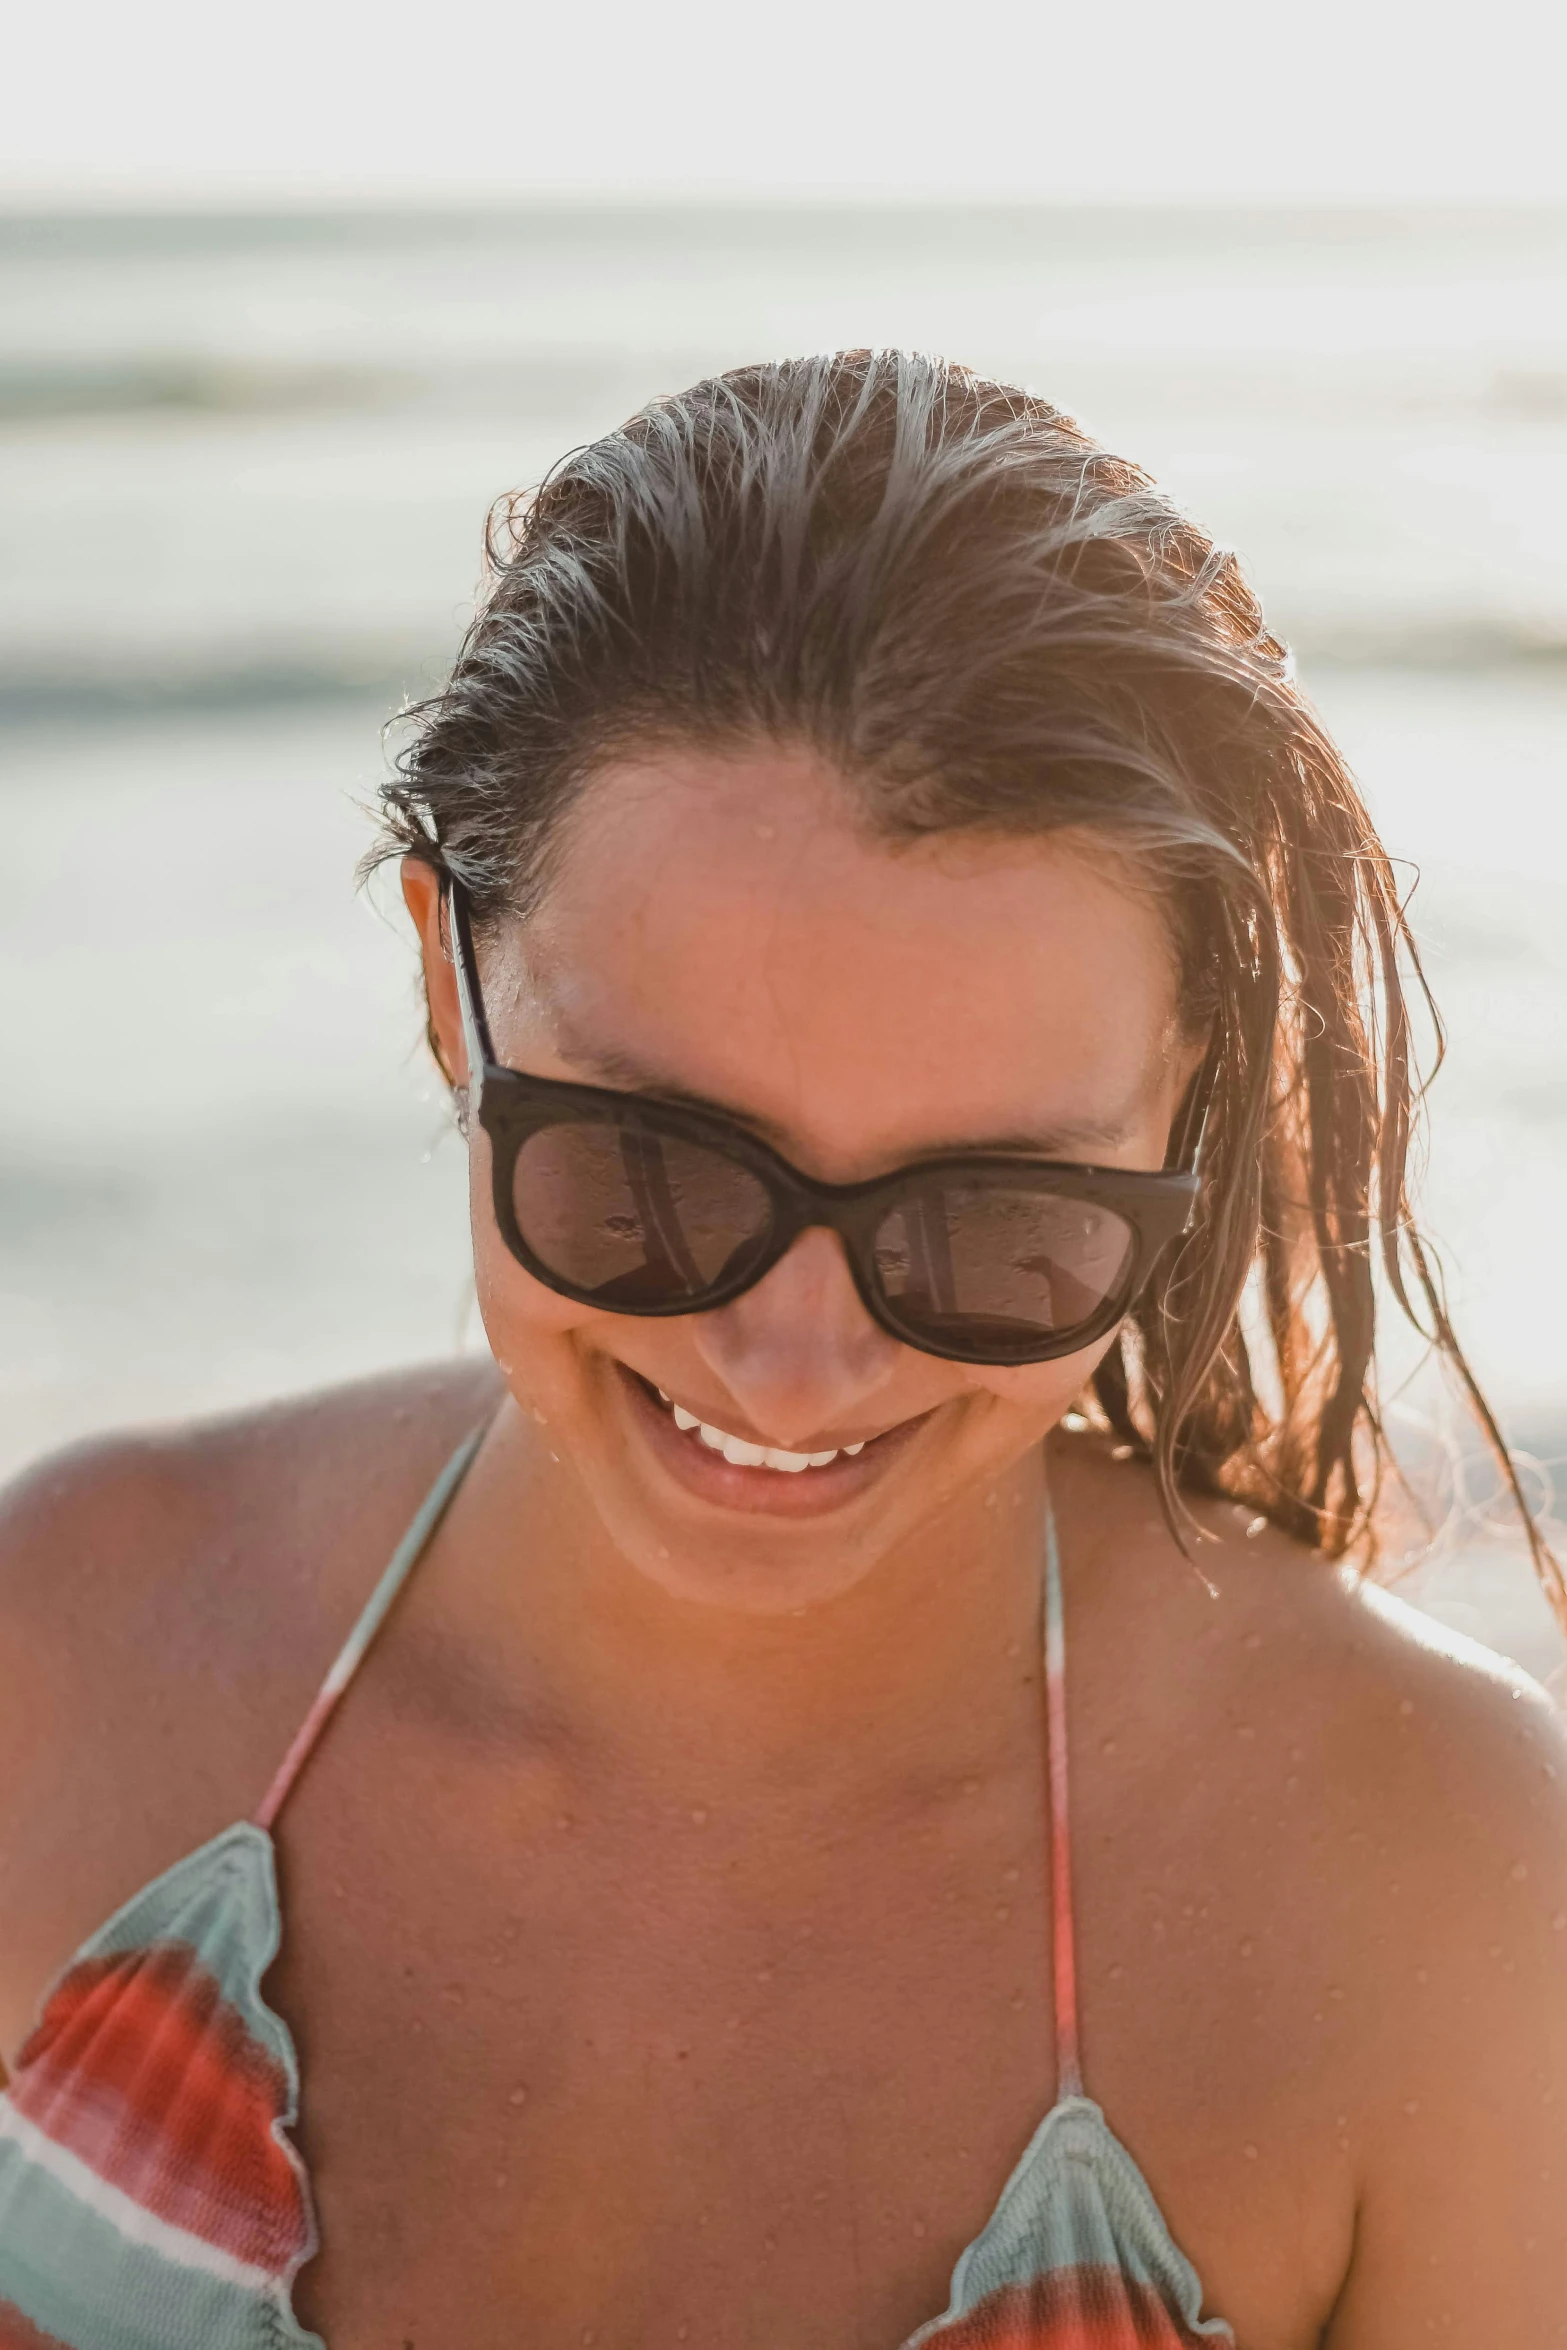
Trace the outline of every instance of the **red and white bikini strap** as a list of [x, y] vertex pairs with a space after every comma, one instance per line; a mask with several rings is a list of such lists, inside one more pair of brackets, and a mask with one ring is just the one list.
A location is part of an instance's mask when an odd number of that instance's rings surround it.
[[1055, 1517], [1047, 1499], [1045, 1535], [1044, 1648], [1050, 1812], [1050, 1859], [1053, 1977], [1057, 2060], [1057, 2100], [1083, 2095], [1079, 2042], [1075, 1926], [1072, 1886], [1066, 1690], [1066, 1658], [1063, 1590]]
[[255, 1826], [269, 1830], [408, 1578], [440, 1522], [479, 1447], [487, 1428], [482, 1426], [467, 1437], [441, 1473], [403, 1537], [337, 1657], [253, 1818]]

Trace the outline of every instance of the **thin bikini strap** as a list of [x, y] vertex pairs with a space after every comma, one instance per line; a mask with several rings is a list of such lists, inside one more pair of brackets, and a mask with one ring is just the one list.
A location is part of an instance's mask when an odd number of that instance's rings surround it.
[[337, 1657], [254, 1816], [253, 1825], [270, 1832], [282, 1806], [410, 1574], [443, 1517], [486, 1432], [487, 1422], [466, 1438], [441, 1473], [402, 1538]]
[[1046, 1554], [1044, 1647], [1050, 1811], [1050, 1856], [1055, 2022], [1057, 2057], [1057, 2102], [1083, 2094], [1079, 2045], [1075, 1929], [1072, 1888], [1065, 1669], [1066, 1661], [1063, 1592], [1058, 1540], [1054, 1513], [1047, 1499], [1045, 1537]]

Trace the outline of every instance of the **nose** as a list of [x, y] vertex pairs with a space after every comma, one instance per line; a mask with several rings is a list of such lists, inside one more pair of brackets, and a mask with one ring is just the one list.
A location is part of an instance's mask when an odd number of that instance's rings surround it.
[[695, 1318], [692, 1327], [697, 1352], [739, 1404], [755, 1432], [784, 1448], [799, 1448], [805, 1439], [865, 1421], [877, 1394], [894, 1375], [903, 1349], [870, 1319], [855, 1289], [840, 1240], [829, 1231], [817, 1227], [804, 1232], [762, 1281], [730, 1304]]

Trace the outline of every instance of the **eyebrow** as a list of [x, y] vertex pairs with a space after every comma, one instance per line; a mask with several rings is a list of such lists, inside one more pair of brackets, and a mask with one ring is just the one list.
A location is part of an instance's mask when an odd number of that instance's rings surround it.
[[[674, 1081], [658, 1069], [612, 1046], [593, 1045], [560, 1023], [554, 1041], [561, 1056], [606, 1087], [646, 1095], [661, 1102], [716, 1115], [752, 1133], [787, 1157], [795, 1146], [786, 1131], [767, 1118]], [[909, 1162], [958, 1155], [1032, 1156], [1036, 1158], [1073, 1159], [1100, 1148], [1114, 1148], [1125, 1140], [1135, 1124], [1138, 1104], [1132, 1103], [1113, 1114], [1070, 1119], [1033, 1131], [1016, 1130], [989, 1136], [962, 1135], [925, 1141]]]

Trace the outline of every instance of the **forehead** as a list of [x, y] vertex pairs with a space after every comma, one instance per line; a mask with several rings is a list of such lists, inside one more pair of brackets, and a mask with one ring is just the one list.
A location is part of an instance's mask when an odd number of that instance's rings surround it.
[[569, 820], [557, 872], [539, 913], [497, 951], [498, 1039], [505, 1050], [508, 964], [514, 1012], [576, 1066], [585, 1054], [710, 1097], [831, 1156], [1033, 1130], [1062, 1114], [1106, 1114], [1147, 1091], [1174, 1044], [1174, 966], [1156, 902], [1066, 839], [947, 835], [889, 846], [858, 827], [851, 792], [831, 767], [805, 751], [761, 747], [737, 752], [671, 750], [613, 763], [592, 780]]

